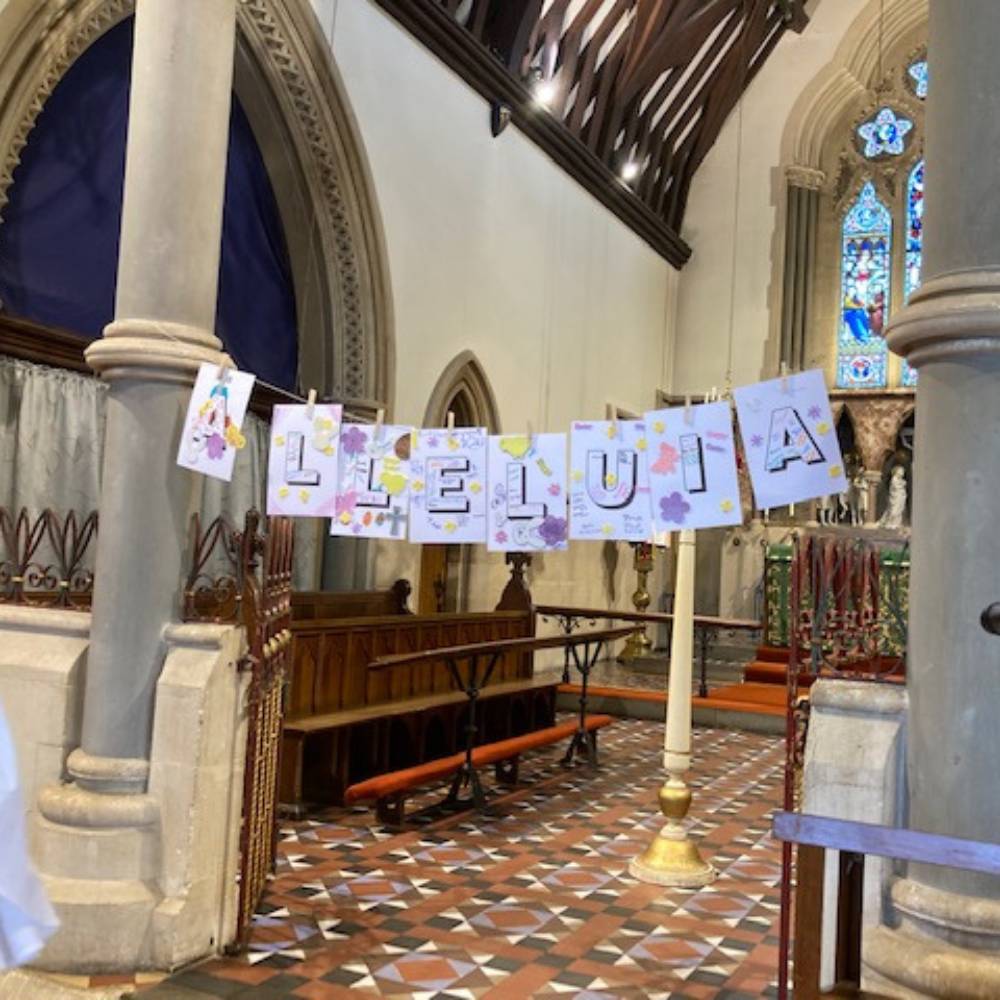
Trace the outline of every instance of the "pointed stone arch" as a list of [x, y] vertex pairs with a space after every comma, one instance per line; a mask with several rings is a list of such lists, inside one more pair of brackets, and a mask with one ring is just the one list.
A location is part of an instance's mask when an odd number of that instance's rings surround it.
[[484, 369], [475, 354], [467, 349], [455, 357], [442, 374], [433, 390], [425, 413], [424, 427], [443, 426], [449, 411], [455, 414], [457, 425], [485, 427], [491, 434], [501, 433], [501, 421], [495, 396]]
[[[394, 371], [393, 321], [387, 261], [378, 206], [360, 135], [327, 42], [310, 4], [301, 0], [243, 0], [238, 5], [238, 33], [234, 87], [249, 118], [274, 187], [289, 246], [299, 318], [301, 383], [316, 387], [323, 395], [344, 401], [355, 414], [373, 416], [379, 406], [391, 406]], [[134, 12], [134, 0], [10, 0], [0, 15], [0, 211], [5, 205], [23, 149], [48, 97], [73, 63], [95, 40]]]

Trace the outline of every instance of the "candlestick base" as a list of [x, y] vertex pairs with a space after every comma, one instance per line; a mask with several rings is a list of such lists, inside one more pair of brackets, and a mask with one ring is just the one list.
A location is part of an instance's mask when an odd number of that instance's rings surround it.
[[718, 872], [701, 857], [698, 847], [690, 838], [682, 822], [688, 811], [692, 798], [692, 792], [679, 778], [672, 776], [658, 792], [660, 808], [667, 822], [646, 850], [630, 862], [629, 871], [636, 878], [646, 883], [676, 887], [701, 887], [714, 881]]

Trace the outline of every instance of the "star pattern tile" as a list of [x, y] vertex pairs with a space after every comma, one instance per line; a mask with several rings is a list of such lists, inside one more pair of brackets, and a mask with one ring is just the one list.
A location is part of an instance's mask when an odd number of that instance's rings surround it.
[[[164, 987], [186, 986], [208, 996], [286, 996], [294, 998], [411, 997], [421, 1000], [506, 1000], [517, 997], [652, 1000], [742, 1000], [776, 996], [780, 847], [770, 836], [770, 816], [781, 800], [783, 747], [775, 737], [708, 729], [695, 730], [691, 832], [721, 875], [714, 884], [696, 891], [643, 885], [628, 874], [628, 864], [663, 822], [655, 808], [655, 789], [662, 751], [662, 726], [641, 720], [619, 720], [601, 736], [601, 768], [561, 768], [562, 746], [534, 753], [521, 762], [522, 784], [512, 791], [494, 794], [487, 814], [436, 814], [401, 832], [387, 831], [364, 809], [334, 809], [300, 822], [285, 821], [279, 835], [279, 866], [256, 915], [246, 955], [214, 959], [167, 979]], [[426, 794], [426, 804], [441, 796], [438, 790]]]

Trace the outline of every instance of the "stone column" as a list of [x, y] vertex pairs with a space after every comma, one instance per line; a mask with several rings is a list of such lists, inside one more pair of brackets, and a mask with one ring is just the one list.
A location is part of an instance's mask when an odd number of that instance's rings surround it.
[[820, 189], [826, 177], [821, 171], [802, 166], [789, 166], [786, 171], [787, 193], [783, 293], [781, 323], [780, 361], [786, 362], [791, 371], [800, 370], [805, 362], [806, 339], [811, 319], [813, 280], [819, 212]]
[[[1000, 34], [1000, 6], [993, 0], [930, 0], [929, 51], [931, 80], [926, 141], [928, 185], [924, 284], [890, 325], [889, 347], [918, 367], [908, 677], [910, 706], [908, 725], [909, 824], [914, 829], [996, 843], [1000, 829], [1000, 788], [996, 779], [1000, 748], [1000, 641], [980, 627], [980, 612], [1000, 596], [1000, 532], [996, 531], [1000, 507], [1000, 227], [1000, 162], [992, 152], [1000, 146], [1000, 61], [996, 60], [995, 40]], [[893, 884], [892, 900], [899, 929], [878, 928], [869, 937], [865, 963], [875, 986], [888, 983], [882, 992], [905, 996], [1000, 997], [1000, 879], [946, 868], [910, 866], [906, 877]]]
[[193, 474], [176, 467], [175, 457], [189, 389], [201, 361], [219, 362], [220, 343], [214, 334], [235, 33], [235, 0], [138, 0], [115, 320], [87, 351], [87, 360], [109, 383], [97, 566], [81, 750], [71, 760], [71, 771], [84, 787], [101, 785], [110, 767], [140, 790], [150, 741], [153, 687], [162, 664], [164, 625], [176, 618], [188, 522], [198, 484]]
[[66, 761], [72, 783], [46, 789], [39, 796], [38, 862], [63, 925], [42, 956], [43, 967], [101, 969], [135, 967], [148, 944], [150, 916], [156, 905], [161, 803], [147, 791], [155, 687], [166, 655], [165, 629], [177, 616], [190, 513], [201, 487], [196, 477], [174, 464], [190, 386], [201, 361], [220, 362], [220, 343], [214, 335], [235, 36], [236, 0], [137, 0], [115, 320], [87, 351], [88, 362], [109, 384], [95, 589], [84, 699], [81, 745]]

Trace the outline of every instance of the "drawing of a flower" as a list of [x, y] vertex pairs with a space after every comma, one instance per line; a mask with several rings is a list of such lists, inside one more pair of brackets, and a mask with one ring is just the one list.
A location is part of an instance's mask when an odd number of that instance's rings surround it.
[[362, 453], [367, 442], [367, 436], [358, 426], [351, 426], [341, 435], [341, 445], [345, 454], [352, 455], [356, 455]]
[[495, 541], [499, 544], [503, 544], [507, 542], [508, 538], [507, 533], [502, 530], [496, 532], [495, 537]]
[[808, 409], [807, 413], [810, 418], [817, 421], [820, 417], [822, 412], [820, 406], [814, 404]]
[[691, 509], [690, 504], [685, 501], [680, 493], [675, 491], [667, 496], [660, 498], [660, 504], [661, 516], [664, 521], [683, 524], [685, 520], [685, 516]]
[[207, 451], [209, 459], [217, 460], [222, 458], [225, 450], [225, 444], [222, 436], [216, 433], [209, 436], [207, 440]]
[[565, 518], [551, 516], [547, 516], [543, 520], [538, 529], [539, 535], [548, 547], [554, 547], [565, 541], [567, 536], [567, 522]]
[[759, 434], [753, 434], [750, 440], [751, 447], [758, 448], [763, 445], [763, 437]]
[[559, 483], [551, 483], [548, 488], [548, 492], [552, 497], [557, 497], [562, 493], [561, 487]]

